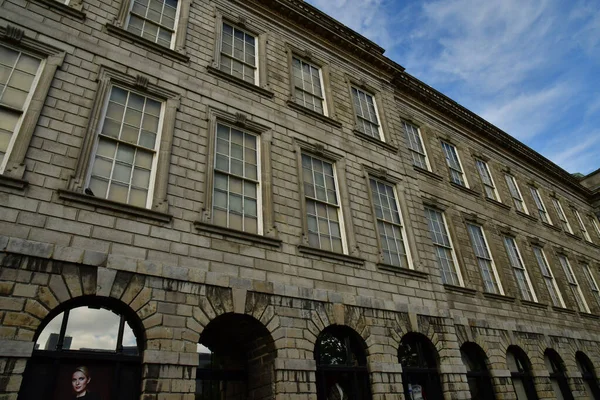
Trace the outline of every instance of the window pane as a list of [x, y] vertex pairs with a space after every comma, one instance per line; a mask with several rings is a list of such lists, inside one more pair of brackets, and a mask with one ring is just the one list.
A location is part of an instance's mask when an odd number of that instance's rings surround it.
[[81, 307], [70, 310], [66, 333], [65, 334], [65, 345], [62, 349], [67, 349], [66, 344], [68, 336], [71, 338], [70, 350], [116, 350], [117, 339], [120, 317], [116, 314], [110, 311], [103, 309], [94, 309], [86, 307]]

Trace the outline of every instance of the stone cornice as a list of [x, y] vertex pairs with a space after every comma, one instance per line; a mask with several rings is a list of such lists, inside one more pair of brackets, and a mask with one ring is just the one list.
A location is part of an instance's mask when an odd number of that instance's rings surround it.
[[579, 180], [540, 154], [482, 118], [436, 90], [407, 73], [403, 72], [396, 75], [394, 82], [396, 89], [442, 112], [447, 116], [483, 135], [489, 140], [502, 147], [518, 155], [536, 167], [582, 195], [591, 200], [592, 192], [580, 184]]
[[343, 48], [353, 54], [383, 71], [393, 75], [406, 70], [402, 66], [383, 55], [385, 49], [334, 19], [303, 0], [229, 0], [242, 6], [252, 5], [252, 7], [277, 13], [283, 18], [294, 22], [331, 43], [336, 48]]

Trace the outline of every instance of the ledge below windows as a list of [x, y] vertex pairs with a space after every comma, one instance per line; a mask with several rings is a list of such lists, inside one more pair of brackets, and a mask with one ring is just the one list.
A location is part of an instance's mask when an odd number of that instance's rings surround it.
[[256, 244], [260, 244], [273, 247], [280, 247], [281, 244], [281, 240], [260, 235], [236, 230], [224, 227], [206, 223], [199, 221], [194, 222], [194, 226], [200, 231], [218, 234], [227, 237], [248, 241]]
[[463, 185], [458, 184], [454, 182], [450, 181], [450, 185], [458, 189], [476, 197], [480, 197], [480, 193]]
[[578, 236], [567, 231], [565, 231], [565, 234], [569, 237], [576, 240], [581, 241], [582, 241], [582, 238]]
[[538, 219], [529, 214], [522, 212], [518, 210], [516, 210], [517, 215], [528, 219], [533, 222], [537, 222], [538, 220]]
[[560, 232], [562, 231], [562, 229], [556, 226], [543, 221], [542, 220], [542, 224], [546, 227], [555, 231]]
[[337, 128], [342, 128], [342, 123], [327, 116], [323, 114], [317, 112], [301, 105], [291, 100], [287, 100], [287, 106], [299, 112], [301, 112], [309, 116], [320, 120], [333, 126]]
[[510, 303], [514, 303], [516, 299], [515, 297], [503, 295], [502, 294], [490, 293], [485, 292], [484, 291], [483, 296], [488, 299], [497, 300]]
[[485, 199], [488, 202], [494, 205], [504, 209], [506, 210], [510, 210], [511, 208], [510, 206], [506, 204], [491, 198], [486, 196]]
[[433, 178], [439, 181], [443, 181], [444, 178], [441, 176], [433, 172], [426, 169], [424, 169], [415, 165], [413, 165], [414, 170], [429, 177]]
[[168, 214], [152, 210], [113, 201], [77, 192], [60, 189], [58, 192], [60, 199], [102, 208], [110, 210], [122, 212], [127, 214], [150, 219], [162, 222], [171, 222], [172, 216]]
[[389, 272], [393, 272], [398, 274], [416, 278], [421, 279], [427, 279], [429, 274], [424, 272], [402, 267], [392, 265], [383, 263], [378, 263], [377, 265], [379, 269], [384, 270]]
[[181, 52], [176, 51], [144, 38], [112, 24], [107, 24], [105, 25], [107, 32], [117, 37], [130, 40], [142, 46], [159, 53], [169, 58], [185, 63], [189, 62], [190, 57]]
[[547, 304], [539, 303], [533, 301], [525, 300], [521, 299], [520, 301], [522, 305], [524, 305], [530, 307], [541, 309], [547, 309], [548, 307], [548, 305]]
[[16, 189], [23, 190], [28, 184], [28, 182], [24, 180], [10, 177], [0, 174], [0, 186], [2, 186]]
[[364, 265], [364, 260], [360, 258], [344, 254], [329, 251], [311, 247], [303, 245], [298, 245], [298, 251], [303, 254], [307, 254], [335, 260], [349, 263], [357, 265]]
[[79, 5], [79, 9], [73, 7], [60, 2], [56, 0], [35, 0], [38, 2], [47, 6], [51, 9], [63, 14], [73, 17], [82, 21], [85, 21], [86, 15], [81, 9], [81, 4]]
[[445, 289], [445, 290], [451, 292], [458, 293], [462, 295], [465, 295], [473, 297], [477, 292], [477, 290], [460, 286], [453, 285], [449, 284], [445, 284], [443, 285]]
[[573, 310], [561, 307], [554, 306], [551, 308], [555, 311], [564, 313], [569, 314], [575, 315], [578, 313], [574, 310]]
[[398, 149], [397, 147], [393, 145], [383, 141], [381, 139], [370, 136], [358, 130], [354, 129], [354, 134], [358, 137], [362, 139], [384, 148], [393, 153], [397, 153]]
[[580, 312], [580, 316], [584, 318], [598, 320], [600, 320], [600, 316], [598, 315], [588, 313]]
[[214, 75], [219, 77], [232, 83], [255, 92], [259, 94], [268, 98], [273, 98], [275, 93], [271, 91], [244, 80], [231, 75], [211, 66], [207, 66], [207, 72]]

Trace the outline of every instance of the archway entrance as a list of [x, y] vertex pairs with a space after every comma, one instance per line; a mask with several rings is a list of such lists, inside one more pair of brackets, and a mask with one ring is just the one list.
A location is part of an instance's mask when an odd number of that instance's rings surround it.
[[467, 369], [467, 378], [472, 400], [494, 400], [495, 398], [491, 376], [488, 367], [488, 359], [483, 349], [473, 342], [466, 342], [460, 348], [462, 360]]
[[31, 358], [27, 365], [18, 400], [36, 400], [40, 399], [61, 400], [83, 395], [91, 399], [139, 399], [141, 381], [142, 325], [135, 313], [122, 303], [114, 299], [91, 296], [76, 298], [63, 304], [49, 314], [42, 323], [35, 336], [35, 347]]
[[219, 316], [209, 323], [201, 334], [198, 349], [200, 359], [196, 377], [196, 400], [260, 400], [273, 398], [273, 381], [275, 350], [273, 339], [264, 325], [251, 316], [231, 313]]
[[586, 354], [580, 351], [576, 352], [576, 358], [577, 364], [582, 376], [586, 390], [590, 397], [596, 400], [600, 400], [600, 389], [593, 364]]
[[516, 346], [510, 346], [507, 351], [507, 366], [511, 373], [512, 382], [518, 400], [538, 400], [538, 396], [535, 388], [530, 360], [522, 349]]
[[562, 359], [554, 349], [546, 349], [544, 356], [544, 360], [555, 394], [557, 400], [574, 400], [573, 396], [569, 386], [565, 367]]
[[317, 365], [317, 399], [322, 400], [367, 400], [371, 398], [368, 370], [366, 364], [366, 346], [362, 338], [353, 330], [347, 326], [333, 325], [324, 329], [317, 338], [314, 354]]
[[438, 355], [434, 346], [428, 338], [421, 334], [411, 332], [403, 336], [398, 351], [398, 357], [403, 370], [402, 376], [405, 395], [406, 399], [413, 399], [442, 400], [443, 396], [441, 388], [438, 366]]

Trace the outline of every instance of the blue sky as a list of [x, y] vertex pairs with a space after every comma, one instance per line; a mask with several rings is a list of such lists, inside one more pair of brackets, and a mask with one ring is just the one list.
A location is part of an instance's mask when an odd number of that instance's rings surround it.
[[407, 72], [435, 88], [531, 147], [569, 172], [589, 173], [600, 167], [600, 0], [305, 0], [385, 48], [385, 55], [405, 67]]

